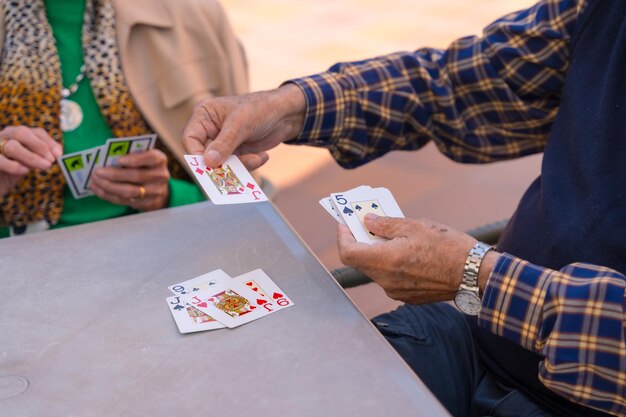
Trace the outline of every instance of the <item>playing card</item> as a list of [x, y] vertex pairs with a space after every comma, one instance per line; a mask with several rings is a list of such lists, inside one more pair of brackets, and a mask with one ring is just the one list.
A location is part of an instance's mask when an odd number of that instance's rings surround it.
[[341, 216], [335, 207], [332, 202], [332, 198], [330, 197], [325, 197], [320, 200], [319, 199], [319, 203], [335, 220], [341, 224], [345, 224]]
[[261, 307], [269, 301], [248, 287], [234, 280], [230, 280], [225, 282], [219, 282], [207, 289], [181, 297], [181, 300], [186, 302], [230, 328], [236, 327], [265, 316], [271, 313], [271, 311]]
[[91, 181], [91, 177], [94, 170], [99, 167], [103, 165], [103, 159], [102, 155], [104, 146], [88, 149], [89, 153], [86, 154], [87, 164], [87, 177], [84, 186], [85, 190], [90, 190]]
[[385, 188], [375, 188], [373, 189], [357, 189], [343, 193], [335, 193], [331, 194], [332, 200], [346, 224], [349, 228], [358, 242], [373, 244], [382, 239], [373, 234], [366, 229], [364, 225], [364, 218], [367, 213], [372, 213], [379, 216], [404, 218], [403, 214], [389, 190]]
[[150, 135], [146, 135], [130, 137], [115, 138], [111, 138], [106, 141], [102, 155], [103, 155], [103, 166], [119, 166], [118, 159], [122, 156], [134, 153], [144, 152], [155, 147], [157, 137], [155, 133]]
[[169, 286], [168, 288], [174, 295], [184, 295], [205, 290], [219, 282], [226, 281], [230, 281], [231, 277], [222, 270], [218, 269], [206, 274]]
[[199, 155], [184, 155], [187, 162], [197, 181], [208, 197], [215, 204], [234, 204], [267, 201], [267, 197], [246, 169], [237, 156], [233, 155], [228, 158], [222, 165], [216, 168], [210, 168], [205, 165], [203, 157]]
[[57, 160], [66, 179], [66, 182], [75, 199], [79, 199], [94, 194], [89, 190], [84, 189], [88, 173], [89, 164], [87, 155], [91, 154], [91, 150], [89, 150], [63, 155], [57, 158]]
[[181, 333], [187, 333], [203, 331], [217, 329], [227, 327], [222, 324], [205, 313], [197, 309], [191, 305], [181, 300], [181, 296], [173, 296], [166, 298], [166, 301], [174, 318], [178, 328]]
[[260, 269], [258, 269], [234, 278], [232, 279], [245, 285], [268, 300], [270, 302], [265, 304], [262, 306], [270, 311], [283, 309], [294, 305], [293, 301], [281, 290], [265, 272]]

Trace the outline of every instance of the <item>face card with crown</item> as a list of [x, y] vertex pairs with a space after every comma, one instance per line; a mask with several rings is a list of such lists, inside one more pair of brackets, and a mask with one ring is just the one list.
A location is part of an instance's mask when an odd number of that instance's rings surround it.
[[189, 333], [223, 328], [227, 327], [210, 316], [187, 303], [182, 301], [180, 296], [173, 296], [165, 299], [170, 309], [172, 315], [176, 323], [180, 333]]
[[237, 327], [265, 316], [273, 312], [261, 307], [268, 302], [266, 299], [249, 288], [242, 284], [233, 280], [229, 280], [231, 281], [218, 283], [206, 290], [201, 291], [197, 293], [182, 297], [181, 300], [187, 303], [210, 316], [230, 328]]
[[231, 155], [221, 166], [214, 168], [207, 167], [204, 162], [204, 158], [200, 155], [184, 155], [185, 159], [194, 175], [197, 181], [208, 197], [215, 204], [234, 204], [267, 201], [267, 197], [236, 155]]

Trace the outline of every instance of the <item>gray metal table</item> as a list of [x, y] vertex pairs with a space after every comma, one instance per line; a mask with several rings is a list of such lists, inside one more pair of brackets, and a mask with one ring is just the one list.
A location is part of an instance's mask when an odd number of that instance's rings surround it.
[[[353, 304], [270, 203], [221, 206], [204, 203], [0, 241], [0, 398], [0, 417], [31, 416], [208, 416], [231, 415], [339, 416], [438, 416], [447, 414], [432, 395]], [[166, 286], [219, 268], [233, 276], [258, 268], [264, 269], [297, 304], [293, 307], [238, 328], [180, 335], [164, 300], [169, 293]]]

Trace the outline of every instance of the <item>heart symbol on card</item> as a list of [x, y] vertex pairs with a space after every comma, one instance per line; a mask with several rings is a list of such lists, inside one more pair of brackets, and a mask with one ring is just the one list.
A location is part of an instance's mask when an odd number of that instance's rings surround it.
[[250, 183], [249, 182], [246, 186], [250, 189], [253, 190], [257, 187], [254, 184]]
[[267, 300], [263, 299], [257, 299], [256, 302], [258, 305], [262, 305], [268, 302]]
[[254, 284], [252, 283], [254, 282], [250, 281], [246, 283], [247, 286], [251, 286]]
[[250, 306], [250, 310], [253, 310], [257, 308], [254, 306]]
[[207, 303], [205, 302], [201, 302], [203, 303], [200, 303], [196, 306], [201, 307], [207, 307]]
[[279, 293], [275, 292], [273, 295], [273, 299], [277, 299], [282, 298], [285, 296]]

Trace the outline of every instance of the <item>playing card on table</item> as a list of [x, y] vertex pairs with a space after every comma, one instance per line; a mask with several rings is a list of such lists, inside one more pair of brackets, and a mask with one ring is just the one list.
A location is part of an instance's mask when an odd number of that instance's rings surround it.
[[181, 300], [181, 296], [173, 296], [166, 298], [166, 301], [174, 318], [178, 328], [181, 333], [188, 333], [225, 328], [226, 326], [217, 321], [207, 314], [187, 303]]
[[89, 160], [88, 156], [93, 152], [90, 149], [85, 151], [77, 152], [64, 155], [57, 158], [57, 160], [66, 179], [66, 182], [75, 199], [79, 199], [94, 194], [90, 191], [85, 188], [88, 175], [89, 165]]
[[200, 155], [184, 155], [185, 159], [199, 184], [211, 201], [215, 204], [234, 204], [267, 201], [267, 197], [236, 155], [231, 155], [221, 166], [214, 168], [207, 167], [204, 162], [204, 158]]
[[265, 272], [260, 269], [258, 269], [234, 278], [232, 279], [248, 287], [269, 301], [261, 306], [269, 311], [282, 309], [294, 305], [293, 301], [281, 290]]
[[103, 155], [103, 166], [119, 166], [118, 159], [122, 156], [134, 153], [144, 152], [153, 148], [156, 144], [157, 134], [151, 134], [149, 135], [135, 136], [131, 137], [113, 138], [107, 140], [104, 146]]
[[269, 301], [246, 286], [234, 280], [224, 282], [220, 282], [202, 291], [184, 296], [181, 296], [181, 300], [188, 303], [192, 306], [205, 313], [230, 328], [236, 327], [247, 323], [270, 314], [271, 310], [261, 307]]
[[404, 216], [402, 212], [390, 191], [385, 188], [359, 188], [361, 187], [341, 193], [335, 193], [331, 194], [332, 201], [345, 223], [350, 229], [355, 238], [359, 242], [372, 244], [383, 239], [367, 230], [364, 225], [364, 218], [367, 213], [370, 213], [385, 217], [390, 217], [403, 218]]
[[219, 282], [226, 281], [230, 281], [231, 277], [222, 270], [218, 269], [206, 274], [169, 286], [168, 288], [174, 295], [184, 295], [205, 290]]

